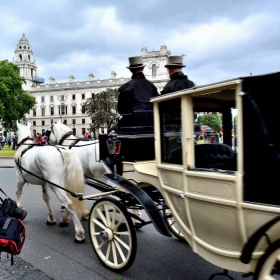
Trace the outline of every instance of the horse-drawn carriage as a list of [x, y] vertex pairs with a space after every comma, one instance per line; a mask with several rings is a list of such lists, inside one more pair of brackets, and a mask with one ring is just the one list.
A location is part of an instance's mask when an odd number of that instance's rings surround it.
[[[196, 253], [206, 260], [224, 269], [254, 274], [254, 279], [275, 279], [280, 272], [279, 268], [280, 256], [280, 203], [277, 179], [280, 168], [280, 145], [277, 114], [280, 72], [264, 75], [244, 77], [181, 91], [153, 98], [154, 110], [154, 127], [122, 127], [117, 134], [101, 135], [99, 141], [100, 161], [106, 171], [103, 179], [87, 177], [87, 183], [100, 190], [100, 194], [86, 196], [80, 195], [80, 200], [89, 199], [96, 199], [89, 215], [89, 229], [91, 242], [98, 257], [104, 265], [113, 270], [120, 271], [127, 269], [133, 262], [137, 248], [135, 228], [152, 223], [160, 233], [170, 237], [172, 233], [189, 244]], [[194, 112], [218, 113], [222, 115], [223, 139], [220, 143], [195, 143], [193, 135]], [[56, 134], [57, 141], [64, 146], [62, 139], [74, 141], [70, 134], [65, 138], [64, 133], [60, 131], [56, 124], [52, 124], [50, 140]], [[238, 137], [238, 152], [232, 148], [233, 110], [237, 111], [236, 130]], [[145, 210], [150, 220], [146, 222], [130, 210]], [[138, 220], [141, 224], [134, 224], [132, 220]]]

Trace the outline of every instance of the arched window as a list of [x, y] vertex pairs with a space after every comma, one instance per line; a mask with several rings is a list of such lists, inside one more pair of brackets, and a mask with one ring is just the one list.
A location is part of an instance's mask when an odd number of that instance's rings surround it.
[[155, 64], [153, 64], [152, 67], [152, 76], [156, 76], [156, 72], [157, 68]]
[[20, 53], [19, 57], [20, 63], [22, 60], [22, 55]]

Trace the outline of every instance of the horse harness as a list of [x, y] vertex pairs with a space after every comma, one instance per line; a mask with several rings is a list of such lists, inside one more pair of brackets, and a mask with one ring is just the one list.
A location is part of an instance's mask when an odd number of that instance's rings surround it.
[[[31, 171], [27, 170], [21, 165], [20, 160], [25, 153], [29, 150], [35, 146], [49, 146], [53, 147], [55, 146], [50, 145], [34, 143], [35, 144], [25, 144], [23, 143], [27, 140], [33, 140], [32, 138], [28, 136], [22, 140], [21, 141], [18, 145], [19, 148], [21, 145], [25, 145], [29, 146], [22, 151], [20, 156], [16, 159], [15, 160], [16, 165], [18, 166], [21, 172], [22, 172], [22, 170], [31, 175], [48, 183], [65, 191], [69, 193], [74, 197], [79, 197], [80, 195], [62, 187], [33, 173]], [[54, 147], [58, 150], [62, 157], [63, 160], [63, 157], [61, 151], [61, 149], [66, 149], [64, 148]], [[26, 182], [29, 182], [26, 180], [25, 178]], [[22, 176], [24, 177], [23, 173]]]

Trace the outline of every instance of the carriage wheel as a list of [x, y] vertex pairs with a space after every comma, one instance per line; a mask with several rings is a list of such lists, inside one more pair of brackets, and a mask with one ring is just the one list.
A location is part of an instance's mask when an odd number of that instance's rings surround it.
[[274, 278], [273, 275], [279, 275], [280, 273], [280, 239], [279, 239], [270, 246], [265, 253], [260, 259], [258, 263], [256, 271], [254, 275], [254, 280], [258, 280], [262, 279], [266, 280], [280, 279], [278, 278]]
[[115, 272], [121, 272], [127, 269], [132, 265], [135, 258], [137, 248], [136, 233], [131, 219], [125, 207], [115, 199], [111, 198], [100, 198], [92, 207], [89, 218], [89, 232], [92, 245], [96, 254], [104, 266]]
[[163, 211], [163, 215], [164, 215], [166, 221], [169, 228], [175, 237], [176, 237], [181, 241], [186, 241], [179, 227], [172, 214], [170, 209], [169, 208], [165, 208]]

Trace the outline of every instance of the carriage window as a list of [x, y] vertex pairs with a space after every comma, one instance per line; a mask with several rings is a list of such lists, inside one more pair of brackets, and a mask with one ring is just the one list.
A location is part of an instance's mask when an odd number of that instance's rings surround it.
[[[194, 125], [194, 154], [195, 168], [212, 169], [236, 171], [237, 169], [237, 158], [236, 154], [237, 150], [234, 145], [236, 127], [234, 124], [236, 120], [237, 110], [235, 109], [234, 92], [232, 92], [232, 100], [224, 100], [222, 91], [218, 93], [210, 94], [206, 97], [198, 97], [193, 100], [195, 108], [194, 117], [195, 124]], [[230, 92], [227, 92], [228, 96], [231, 97]]]
[[170, 100], [160, 103], [161, 140], [161, 154], [162, 162], [178, 164], [182, 164], [182, 159], [181, 136], [181, 98]]

